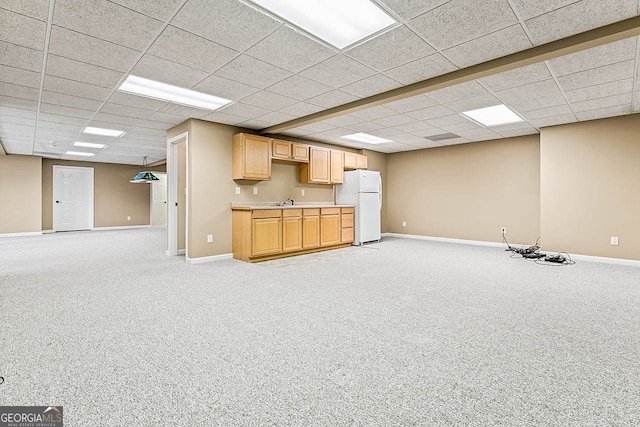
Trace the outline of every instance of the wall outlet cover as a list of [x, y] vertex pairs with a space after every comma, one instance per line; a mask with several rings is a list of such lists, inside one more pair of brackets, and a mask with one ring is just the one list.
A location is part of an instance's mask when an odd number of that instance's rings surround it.
[[236, 195], [240, 195], [241, 193], [241, 188], [239, 187], [235, 187], [235, 193]]
[[253, 187], [253, 195], [257, 195], [258, 193], [258, 189], [257, 187]]
[[406, 227], [406, 221], [403, 221], [402, 224], [403, 227]]
[[303, 189], [301, 189], [301, 196], [304, 196], [305, 194], [305, 190]]
[[207, 235], [207, 241], [208, 243], [212, 243], [213, 242], [213, 238], [212, 234], [208, 234], [210, 235]]
[[612, 236], [610, 239], [611, 243], [611, 245], [616, 246], [620, 245], [619, 244], [619, 238], [617, 237]]

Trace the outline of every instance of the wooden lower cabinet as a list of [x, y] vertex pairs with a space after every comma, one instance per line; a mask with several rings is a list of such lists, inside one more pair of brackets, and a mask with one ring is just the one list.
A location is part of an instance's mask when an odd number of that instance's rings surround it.
[[260, 256], [280, 253], [282, 250], [282, 220], [279, 218], [261, 218], [252, 220], [252, 256]]
[[321, 208], [320, 227], [321, 231], [320, 246], [328, 246], [340, 244], [341, 238], [341, 224], [340, 208]]
[[316, 248], [320, 246], [320, 219], [319, 215], [305, 216], [302, 218], [303, 224], [303, 249], [307, 249]]
[[346, 207], [341, 209], [341, 243], [352, 243], [354, 240], [354, 207]]
[[282, 246], [282, 251], [285, 252], [297, 251], [302, 249], [302, 243], [303, 235], [301, 209], [298, 209], [289, 211], [283, 210]]

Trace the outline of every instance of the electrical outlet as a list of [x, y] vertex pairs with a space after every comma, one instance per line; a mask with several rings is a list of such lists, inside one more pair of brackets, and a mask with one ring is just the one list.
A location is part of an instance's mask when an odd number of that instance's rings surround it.
[[235, 187], [235, 193], [236, 195], [240, 195], [241, 193], [241, 188], [239, 187]]
[[305, 190], [303, 189], [301, 189], [301, 196], [305, 196]]
[[612, 246], [617, 246], [619, 245], [619, 241], [618, 237], [611, 236], [610, 241]]
[[127, 220], [130, 221], [131, 220], [131, 216], [127, 216]]
[[258, 189], [257, 187], [253, 187], [253, 195], [257, 195], [258, 193]]
[[508, 232], [507, 231], [506, 227], [502, 227], [501, 230], [501, 234], [504, 235]]
[[406, 221], [403, 221], [402, 224], [403, 227], [406, 227]]
[[207, 243], [212, 243], [213, 241], [213, 236], [212, 234], [208, 234], [207, 237]]

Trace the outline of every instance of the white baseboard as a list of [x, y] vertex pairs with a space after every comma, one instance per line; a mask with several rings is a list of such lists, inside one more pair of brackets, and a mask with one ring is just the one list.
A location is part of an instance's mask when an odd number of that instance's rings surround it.
[[228, 254], [224, 254], [212, 256], [196, 258], [187, 258], [186, 261], [189, 264], [200, 264], [229, 259], [233, 259], [233, 254], [229, 253]]
[[42, 230], [42, 234], [51, 234], [55, 233], [54, 230], [50, 229], [51, 230]]
[[32, 236], [36, 236], [44, 234], [40, 231], [38, 232], [32, 232], [12, 233], [4, 233], [0, 234], [0, 238], [7, 237], [17, 237]]
[[122, 226], [102, 227], [95, 227], [91, 230], [94, 231], [100, 231], [113, 230], [134, 229], [145, 228], [149, 228], [152, 226], [148, 225], [135, 225], [133, 226]]
[[[392, 237], [443, 242], [481, 246], [504, 247], [504, 243], [489, 242], [436, 237], [394, 233], [382, 233], [383, 238], [387, 236]], [[572, 259], [581, 261], [594, 262], [640, 267], [640, 261], [617, 258], [597, 257], [598, 256], [579, 255], [569, 254]], [[530, 245], [517, 244], [511, 243], [512, 246], [528, 246]], [[542, 250], [541, 252], [547, 253], [558, 253], [554, 251], [546, 251]]]
[[[186, 251], [185, 249], [181, 249], [177, 251], [177, 255], [185, 255]], [[167, 251], [166, 249], [165, 253], [167, 256], [171, 256], [171, 255], [168, 249]]]

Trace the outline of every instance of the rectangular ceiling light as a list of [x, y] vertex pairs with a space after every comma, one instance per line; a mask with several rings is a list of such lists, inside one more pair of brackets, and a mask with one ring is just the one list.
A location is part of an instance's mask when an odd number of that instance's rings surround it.
[[473, 110], [461, 113], [465, 117], [482, 125], [488, 127], [497, 126], [520, 122], [525, 120], [512, 110], [503, 104], [499, 105]]
[[118, 130], [100, 128], [92, 127], [86, 127], [83, 131], [83, 133], [103, 136], [118, 137], [119, 137], [125, 134], [126, 132]]
[[77, 156], [86, 157], [90, 157], [95, 155], [95, 153], [80, 152], [74, 151], [68, 151], [64, 153], [66, 154], [65, 155]]
[[105, 144], [91, 143], [77, 141], [73, 143], [74, 146], [92, 148], [96, 148], [100, 149], [105, 147], [106, 146]]
[[147, 97], [171, 102], [192, 107], [210, 110], [216, 110], [233, 101], [203, 93], [132, 75], [129, 75], [125, 81], [120, 86], [117, 90], [121, 91]]
[[364, 133], [357, 133], [355, 134], [347, 135], [341, 137], [343, 138], [365, 143], [372, 144], [378, 144], [390, 142], [394, 142], [393, 141]]
[[368, 0], [250, 0], [258, 5], [318, 38], [340, 49], [344, 48], [386, 28], [397, 22], [373, 2]]

